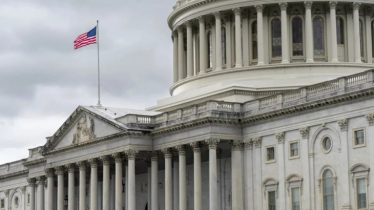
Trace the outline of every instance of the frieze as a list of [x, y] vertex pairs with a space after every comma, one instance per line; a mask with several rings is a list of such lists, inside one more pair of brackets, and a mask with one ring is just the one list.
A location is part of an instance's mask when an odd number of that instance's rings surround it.
[[15, 178], [21, 176], [28, 174], [29, 171], [27, 170], [24, 170], [20, 171], [8, 174], [2, 175], [0, 175], [0, 180], [9, 179]]
[[46, 159], [44, 158], [39, 158], [41, 159], [31, 160], [33, 161], [28, 161], [22, 164], [26, 167], [28, 167], [41, 164], [44, 163], [46, 163]]
[[78, 121], [76, 127], [76, 131], [73, 135], [73, 140], [72, 144], [76, 144], [87, 141], [92, 140], [96, 138], [95, 131], [95, 125], [94, 120], [93, 118], [88, 116], [88, 118], [86, 114], [83, 114], [82, 118]]

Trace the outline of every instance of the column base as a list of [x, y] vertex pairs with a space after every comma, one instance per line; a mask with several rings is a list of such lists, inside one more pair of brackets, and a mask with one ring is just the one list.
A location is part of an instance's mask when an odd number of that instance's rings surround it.
[[224, 69], [221, 67], [215, 67], [217, 68], [213, 71], [220, 71]]
[[306, 63], [314, 63], [314, 60], [312, 59], [308, 60], [306, 60]]
[[200, 71], [198, 75], [201, 75], [207, 73], [204, 71]]
[[374, 210], [374, 202], [372, 202], [371, 204], [370, 202], [369, 209], [370, 210]]
[[291, 63], [287, 60], [284, 60], [280, 63], [283, 64], [288, 64]]
[[343, 205], [341, 209], [344, 210], [352, 210], [352, 207], [349, 205]]
[[186, 79], [187, 78], [191, 78], [193, 76], [191, 75], [187, 75]]
[[242, 68], [244, 66], [241, 64], [237, 64], [236, 63], [235, 68]]
[[335, 59], [334, 59], [330, 62], [333, 63], [339, 63], [339, 60]]
[[355, 60], [355, 63], [362, 63], [362, 60]]
[[258, 62], [257, 65], [258, 66], [264, 65], [264, 62]]

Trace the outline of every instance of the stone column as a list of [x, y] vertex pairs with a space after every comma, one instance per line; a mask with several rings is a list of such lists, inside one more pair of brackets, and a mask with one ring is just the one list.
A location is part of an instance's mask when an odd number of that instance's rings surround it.
[[57, 177], [58, 184], [57, 185], [58, 190], [57, 191], [57, 210], [64, 210], [64, 168], [63, 166], [59, 166], [55, 168], [55, 170]]
[[35, 187], [36, 179], [34, 178], [28, 178], [27, 180], [29, 184], [30, 190], [30, 210], [35, 210]]
[[[373, 136], [374, 136], [374, 113], [370, 113], [365, 116], [368, 122], [368, 124], [366, 136], [370, 137]], [[368, 200], [369, 202], [369, 209], [372, 210], [374, 209], [374, 184], [370, 184], [368, 188], [369, 194]], [[370, 160], [370, 164], [369, 167], [372, 168], [374, 168], [374, 154], [372, 153], [371, 152], [369, 156]], [[369, 146], [368, 150], [370, 151], [374, 151], [374, 144], [370, 142], [369, 141]], [[370, 180], [374, 180], [374, 173], [370, 173], [368, 179]]]
[[233, 9], [233, 10], [235, 17], [235, 37], [236, 61], [235, 68], [239, 68], [243, 67], [242, 62], [242, 45], [241, 26], [241, 10], [242, 9], [238, 8]]
[[179, 77], [178, 76], [178, 67], [179, 69], [178, 62], [178, 33], [174, 31], [172, 32], [173, 44], [173, 74], [173, 81], [174, 83], [178, 82]]
[[187, 21], [186, 23], [187, 33], [187, 78], [193, 76], [193, 44], [192, 27], [192, 23], [191, 21]]
[[250, 10], [246, 9], [242, 11], [242, 33], [243, 44], [242, 42], [243, 50], [243, 66], [249, 66], [249, 57], [250, 53], [249, 52], [250, 48], [249, 39], [249, 11]]
[[150, 155], [151, 155], [151, 192], [151, 209], [154, 210], [158, 210], [158, 205], [159, 207], [158, 200], [158, 178], [158, 154], [156, 151], [152, 151]]
[[176, 146], [176, 148], [179, 154], [179, 200], [179, 210], [187, 210], [187, 202], [186, 175], [186, 153], [185, 146], [183, 145], [178, 145], [180, 146]]
[[254, 196], [253, 187], [253, 144], [252, 140], [249, 139], [244, 142], [245, 146], [245, 156], [244, 156], [246, 161], [245, 162], [245, 175], [246, 179], [245, 186], [245, 193], [246, 209], [249, 210], [254, 210], [254, 205], [253, 196]]
[[127, 210], [128, 208], [128, 201], [129, 195], [128, 197], [129, 191], [129, 178], [128, 163], [128, 159], [126, 159], [125, 162], [125, 188], [126, 188], [125, 190], [125, 194], [126, 200], [125, 198], [126, 203], [125, 205]]
[[173, 209], [175, 210], [179, 210], [179, 162], [178, 155], [175, 151], [173, 154]]
[[202, 210], [202, 200], [201, 173], [201, 146], [200, 142], [194, 142], [190, 144], [193, 149], [194, 155], [194, 210]]
[[359, 3], [355, 2], [354, 4], [353, 2], [353, 20], [354, 32], [355, 56], [355, 61], [356, 63], [360, 63], [362, 62], [361, 57], [361, 40], [359, 22], [359, 11], [361, 3]]
[[313, 30], [312, 17], [311, 10], [313, 2], [309, 1], [305, 1], [304, 3], [306, 11], [305, 12], [305, 24], [306, 50], [306, 62], [314, 62], [314, 55], [313, 36]]
[[172, 182], [172, 155], [170, 149], [163, 149], [162, 151], [164, 155], [165, 159], [165, 210], [172, 210], [173, 208], [173, 201]]
[[199, 32], [200, 38], [199, 36], [200, 46], [200, 70], [199, 74], [205, 74], [208, 67], [208, 63], [207, 60], [208, 56], [207, 51], [208, 53], [207, 44], [207, 40], [205, 26], [205, 19], [203, 16], [199, 16], [201, 17], [198, 17], [199, 25]]
[[132, 150], [127, 150], [126, 153], [128, 160], [128, 172], [129, 176], [128, 181], [128, 209], [131, 210], [136, 210], [136, 197], [135, 172], [135, 158], [138, 153], [138, 151]]
[[90, 206], [90, 210], [97, 210], [97, 199], [98, 191], [97, 193], [98, 176], [97, 171], [98, 173], [97, 166], [98, 168], [97, 160], [93, 158], [94, 159], [89, 159], [88, 162], [90, 164], [91, 170], [90, 187]]
[[372, 23], [371, 19], [373, 12], [373, 8], [369, 6], [367, 7], [365, 7], [365, 15], [366, 31], [366, 35], [367, 57], [367, 63], [372, 64], [373, 62], [372, 45], [373, 38], [372, 35]]
[[122, 210], [122, 204], [123, 206], [122, 197], [122, 163], [123, 157], [122, 153], [119, 152], [112, 155], [115, 160], [115, 210]]
[[262, 156], [261, 149], [262, 138], [260, 137], [256, 137], [251, 139], [255, 147], [254, 152], [254, 168], [253, 172], [254, 176], [254, 208], [255, 210], [260, 209], [262, 209], [263, 195], [262, 193], [258, 193], [258, 192], [262, 192]]
[[225, 14], [224, 18], [225, 22], [226, 41], [226, 69], [228, 69], [232, 68], [232, 61], [231, 44], [231, 14]]
[[68, 210], [74, 210], [75, 208], [75, 202], [74, 202], [76, 198], [75, 195], [75, 165], [73, 164], [68, 164], [64, 167], [68, 170]]
[[44, 176], [40, 176], [36, 178], [37, 190], [37, 210], [44, 210], [44, 194], [45, 178]]
[[51, 168], [46, 168], [45, 171], [47, 179], [47, 209], [53, 209], [53, 197], [54, 179], [54, 170]]
[[331, 53], [332, 59], [331, 57], [331, 62], [338, 62], [338, 53], [337, 40], [337, 36], [336, 17], [336, 10], [337, 2], [335, 1], [331, 1], [329, 2], [330, 10], [330, 21], [331, 39]]
[[180, 80], [184, 79], [184, 71], [183, 73], [184, 68], [183, 64], [184, 64], [183, 60], [184, 50], [184, 46], [183, 29], [180, 25], [177, 29], [178, 33], [178, 80]]
[[222, 70], [222, 34], [221, 29], [222, 31], [222, 25], [221, 16], [220, 12], [215, 12], [214, 14], [215, 18], [215, 22], [216, 28], [215, 26], [216, 32], [216, 53], [216, 71]]
[[[285, 133], [283, 132], [279, 132], [281, 133], [276, 133], [275, 136], [278, 141], [277, 157], [278, 167], [278, 176], [279, 180], [285, 180], [285, 170], [284, 172], [285, 166], [285, 161], [284, 161], [286, 157], [284, 153], [284, 149]], [[286, 196], [285, 183], [284, 181], [280, 181], [278, 187], [279, 185], [279, 198], [278, 196], [279, 202], [279, 210], [286, 210]]]
[[218, 199], [217, 192], [218, 188], [217, 183], [217, 148], [220, 140], [218, 139], [208, 139], [210, 140], [206, 140], [206, 143], [209, 147], [209, 209], [212, 210], [218, 210]]
[[282, 63], [284, 64], [288, 64], [290, 61], [289, 47], [288, 24], [287, 12], [288, 4], [285, 2], [281, 2], [283, 3], [279, 3], [281, 10], [281, 23], [282, 49]]
[[86, 210], [86, 162], [84, 161], [80, 161], [75, 164], [79, 167], [79, 210]]
[[102, 209], [105, 210], [109, 210], [110, 208], [110, 157], [108, 156], [104, 156], [100, 157], [101, 162], [102, 160], [103, 166], [103, 194]]
[[[300, 154], [304, 154], [300, 156], [303, 167], [303, 174], [302, 172], [303, 180], [303, 191], [307, 193], [311, 192], [310, 191], [310, 187], [309, 160], [309, 143], [308, 145], [309, 139], [309, 127], [303, 127], [299, 129], [302, 138], [300, 141]], [[300, 208], [308, 210], [312, 209], [310, 200], [311, 202], [310, 196], [302, 196], [302, 205]]]
[[148, 207], [148, 210], [151, 210], [152, 208], [152, 177], [151, 159], [150, 157], [149, 157], [147, 157], [145, 161], [147, 166], [147, 179], [148, 177], [147, 181], [148, 185], [147, 183], [148, 190], [147, 188]]
[[258, 53], [258, 65], [264, 65], [264, 33], [263, 24], [264, 26], [263, 19], [263, 12], [264, 6], [262, 5], [257, 5], [255, 6], [257, 13], [257, 35]]
[[232, 170], [231, 168], [232, 174], [232, 209], [235, 210], [243, 210], [244, 203], [243, 202], [243, 176], [242, 172], [243, 172], [242, 168], [243, 164], [242, 159], [242, 153], [243, 143], [244, 142], [235, 140], [231, 142], [232, 152]]

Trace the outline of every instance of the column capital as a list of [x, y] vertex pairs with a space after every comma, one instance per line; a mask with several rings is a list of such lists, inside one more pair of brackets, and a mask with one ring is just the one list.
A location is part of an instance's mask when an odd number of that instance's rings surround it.
[[116, 163], [121, 163], [123, 159], [123, 155], [122, 152], [118, 152], [113, 154], [112, 155], [112, 156], [115, 160]]
[[54, 175], [54, 169], [52, 168], [47, 168], [46, 170], [45, 168], [46, 177], [53, 177]]
[[91, 168], [97, 168], [98, 164], [98, 163], [96, 158], [91, 158], [93, 159], [90, 159], [87, 161], [89, 164]]
[[4, 190], [5, 195], [8, 196], [10, 191], [11, 190]]
[[230, 141], [231, 149], [233, 151], [241, 151], [243, 147], [243, 141], [239, 140], [232, 140], [234, 141]]
[[219, 12], [214, 12], [213, 14], [216, 20], [217, 19], [221, 19], [221, 15], [222, 17], [221, 12], [217, 11]]
[[242, 9], [241, 11], [241, 15], [243, 19], [249, 18], [249, 14], [250, 10], [246, 9]]
[[264, 5], [255, 5], [255, 8], [257, 12], [263, 12], [263, 11], [265, 7]]
[[67, 164], [66, 163], [65, 167], [69, 174], [70, 173], [74, 173], [75, 169], [75, 164], [71, 163]]
[[330, 1], [328, 5], [329, 5], [330, 9], [336, 9], [338, 2], [336, 1]]
[[261, 146], [262, 141], [262, 137], [256, 137], [252, 138], [252, 140], [256, 148], [260, 148]]
[[57, 175], [63, 175], [65, 173], [65, 169], [64, 166], [57, 166], [55, 169], [56, 176]]
[[36, 183], [39, 185], [43, 185], [45, 181], [45, 176], [38, 176], [40, 177], [36, 177]]
[[151, 151], [147, 154], [149, 154], [151, 161], [157, 161], [158, 160], [158, 156], [159, 152], [157, 151]]
[[168, 158], [172, 158], [173, 154], [171, 153], [173, 153], [172, 149], [168, 148], [164, 148], [166, 149], [162, 149], [161, 151], [164, 155], [165, 159]]
[[287, 10], [288, 6], [288, 3], [286, 2], [282, 2], [280, 3], [279, 4], [279, 5], [282, 11], [283, 10]]
[[364, 9], [365, 15], [370, 16], [374, 15], [373, 14], [373, 7], [370, 6], [366, 6]]
[[150, 157], [146, 157], [144, 160], [147, 166], [147, 167], [151, 167], [151, 158]]
[[365, 116], [368, 121], [370, 126], [373, 126], [374, 124], [374, 113], [369, 113], [371, 114], [368, 114]]
[[345, 119], [338, 120], [337, 122], [341, 129], [341, 131], [347, 131], [348, 123], [348, 119], [345, 118]]
[[303, 139], [307, 139], [309, 135], [309, 127], [303, 127], [299, 129], [300, 134], [301, 134]]
[[137, 150], [133, 150], [129, 149], [131, 150], [126, 150], [125, 153], [128, 158], [128, 160], [135, 160], [135, 158], [138, 153], [138, 151]]
[[355, 2], [353, 3], [352, 4], [353, 10], [359, 10], [359, 9], [361, 5], [361, 3]]
[[25, 194], [26, 190], [26, 186], [24, 186], [20, 187], [20, 188], [23, 194]]
[[102, 161], [103, 165], [109, 165], [110, 163], [110, 156], [108, 155], [104, 155], [106, 156], [101, 156], [100, 159]]
[[275, 134], [276, 138], [277, 139], [279, 144], [283, 144], [284, 142], [285, 137], [285, 133], [284, 132], [280, 132]]
[[186, 146], [184, 145], [177, 145], [179, 146], [175, 146], [175, 148], [178, 152], [179, 156], [187, 154], [186, 153]]
[[182, 25], [178, 26], [177, 29], [178, 33], [183, 33], [183, 29], [184, 29]]
[[213, 138], [205, 140], [205, 143], [208, 145], [209, 149], [217, 149], [218, 145], [220, 141], [220, 139], [216, 139]]
[[192, 20], [188, 20], [187, 21], [186, 20], [184, 24], [187, 28], [191, 28], [192, 26]]
[[305, 0], [304, 5], [306, 9], [311, 9], [313, 4], [313, 2], [311, 1], [306, 1]]
[[27, 178], [27, 182], [31, 185], [29, 186], [34, 186], [36, 182], [36, 178]]
[[199, 23], [205, 23], [205, 17], [204, 16], [200, 16], [198, 17], [197, 18], [197, 19]]
[[201, 152], [201, 145], [202, 147], [201, 142], [197, 141], [198, 142], [194, 142], [190, 143], [191, 148], [192, 146], [193, 152]]
[[76, 162], [76, 164], [79, 168], [81, 170], [85, 170], [87, 165], [85, 161], [80, 161]]
[[225, 22], [230, 21], [231, 21], [232, 15], [232, 13], [227, 13], [229, 12], [225, 13], [224, 13], [223, 17], [224, 21], [227, 21]]
[[231, 10], [233, 11], [235, 15], [241, 15], [241, 8], [239, 7], [240, 8], [235, 8]]
[[244, 144], [245, 148], [249, 149], [247, 150], [252, 150], [253, 148], [253, 143], [252, 139], [246, 139], [248, 140], [244, 140]]

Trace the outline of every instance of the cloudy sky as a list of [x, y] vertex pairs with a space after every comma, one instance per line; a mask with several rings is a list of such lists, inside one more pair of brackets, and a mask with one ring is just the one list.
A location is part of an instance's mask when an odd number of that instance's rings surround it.
[[45, 137], [52, 135], [78, 105], [95, 105], [97, 101], [97, 45], [92, 45], [74, 51], [73, 42], [77, 36], [92, 29], [96, 24], [96, 20], [100, 20], [100, 57], [102, 76], [102, 104], [105, 106], [141, 109], [155, 105], [157, 100], [169, 96], [168, 90], [172, 82], [172, 50], [171, 33], [167, 25], [166, 20], [176, 0], [112, 0], [108, 1], [100, 0], [66, 0], [62, 1], [28, 0], [22, 0], [12, 1], [3, 1], [0, 10], [0, 123], [0, 164], [28, 157], [28, 149], [42, 145], [46, 142]]

